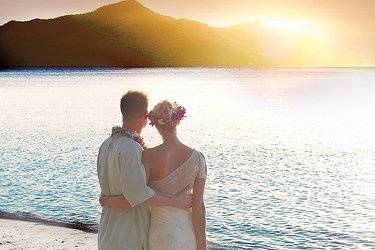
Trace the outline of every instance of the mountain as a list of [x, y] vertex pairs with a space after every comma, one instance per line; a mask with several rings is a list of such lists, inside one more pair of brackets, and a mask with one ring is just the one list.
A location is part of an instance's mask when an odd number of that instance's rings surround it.
[[[206, 24], [185, 19], [177, 19], [156, 13], [134, 0], [130, 0], [108, 5], [88, 13], [76, 15], [70, 15], [46, 20], [36, 19], [25, 22], [11, 21], [0, 27], [0, 67], [57, 66], [89, 66], [148, 67], [239, 67], [278, 66], [325, 66], [339, 61], [335, 55], [330, 55], [331, 50], [327, 50], [328, 55], [316, 57], [321, 53], [308, 47], [304, 47], [306, 43], [302, 35], [286, 35], [282, 32], [275, 30], [267, 29], [256, 23], [246, 24], [223, 28], [210, 27]], [[288, 54], [281, 51], [273, 51], [274, 46], [278, 48], [285, 38], [287, 42]]]

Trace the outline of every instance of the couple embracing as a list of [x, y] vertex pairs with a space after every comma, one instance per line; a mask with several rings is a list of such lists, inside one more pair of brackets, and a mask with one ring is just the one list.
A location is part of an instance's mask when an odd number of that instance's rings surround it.
[[[101, 189], [101, 196], [99, 200], [102, 207], [98, 238], [98, 249], [103, 250], [197, 250], [206, 249], [205, 214], [205, 209], [203, 197], [207, 172], [205, 160], [202, 153], [183, 144], [177, 136], [177, 127], [185, 115], [185, 108], [169, 101], [163, 101], [159, 103], [148, 113], [148, 98], [144, 93], [137, 91], [130, 91], [122, 97], [120, 106], [123, 120], [123, 127], [113, 127], [111, 136], [102, 143], [99, 152], [97, 166], [98, 176]], [[146, 148], [140, 135], [149, 120], [162, 137], [163, 143], [153, 148]]]

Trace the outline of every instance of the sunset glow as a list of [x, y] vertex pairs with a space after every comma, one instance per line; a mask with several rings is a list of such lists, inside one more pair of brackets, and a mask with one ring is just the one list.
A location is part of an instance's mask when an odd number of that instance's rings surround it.
[[314, 30], [311, 24], [306, 22], [289, 20], [273, 19], [265, 19], [260, 21], [263, 26], [268, 26], [286, 31], [291, 32], [295, 32], [303, 34], [310, 34]]
[[[348, 0], [342, 1], [336, 0], [328, 1], [318, 0], [314, 1], [308, 0], [240, 0], [232, 2], [227, 0], [208, 0], [204, 1], [192, 0], [188, 3], [183, 1], [162, 0], [136, 0], [143, 6], [158, 14], [168, 16], [177, 19], [187, 19], [205, 24], [214, 28], [229, 28], [233, 26], [244, 25], [245, 29], [243, 32], [255, 32], [249, 24], [254, 23], [258, 24], [256, 31], [260, 36], [260, 46], [270, 58], [278, 58], [288, 55], [300, 59], [316, 58], [317, 64], [341, 66], [375, 66], [375, 34], [372, 29], [375, 25], [375, 18], [373, 14], [375, 10], [375, 0]], [[78, 1], [64, 0], [47, 1], [39, 0], [3, 0], [0, 9], [0, 26], [12, 20], [27, 21], [35, 18], [46, 19], [72, 14], [87, 13], [105, 5], [121, 2], [121, 0], [82, 0]], [[248, 54], [253, 53], [252, 49], [248, 49]], [[289, 62], [292, 58], [288, 58], [285, 62]]]

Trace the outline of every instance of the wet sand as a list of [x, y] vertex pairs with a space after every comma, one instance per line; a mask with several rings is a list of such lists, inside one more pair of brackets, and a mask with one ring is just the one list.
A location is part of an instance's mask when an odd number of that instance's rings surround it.
[[97, 249], [97, 233], [85, 232], [81, 230], [51, 225], [47, 225], [43, 223], [37, 222], [6, 219], [0, 219], [0, 249], [8, 250], [12, 249], [16, 250], [23, 249], [37, 250], [46, 249], [91, 249]]

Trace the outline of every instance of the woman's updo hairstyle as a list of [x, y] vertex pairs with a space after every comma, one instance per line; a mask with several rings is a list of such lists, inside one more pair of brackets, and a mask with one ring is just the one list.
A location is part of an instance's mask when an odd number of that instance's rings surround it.
[[175, 102], [171, 102], [167, 100], [166, 100], [159, 102], [153, 109], [153, 110], [149, 112], [148, 117], [150, 121], [150, 125], [154, 126], [155, 125], [163, 129], [174, 129], [180, 122], [185, 116], [186, 110], [184, 107], [179, 105]]

